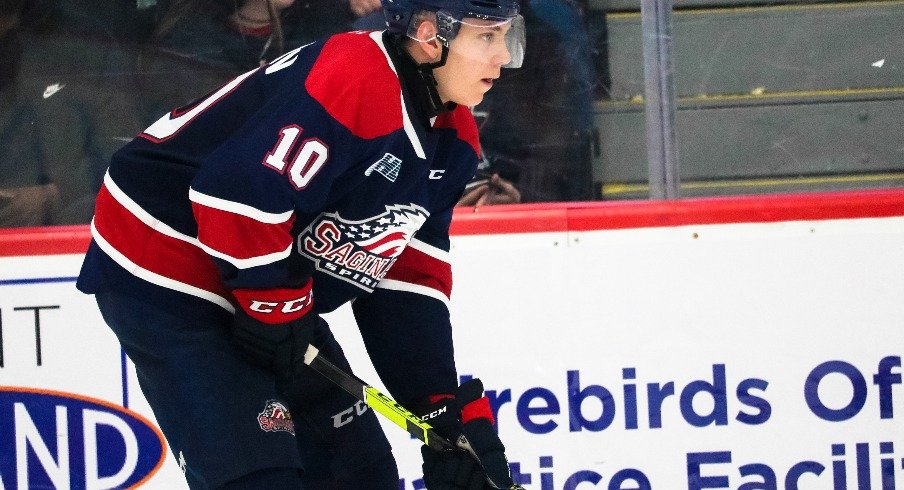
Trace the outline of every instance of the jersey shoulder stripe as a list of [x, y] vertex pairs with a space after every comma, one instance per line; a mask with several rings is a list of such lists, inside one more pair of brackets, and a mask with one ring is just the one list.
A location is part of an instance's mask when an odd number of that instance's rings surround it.
[[[329, 115], [358, 137], [369, 139], [386, 135], [403, 127], [401, 87], [398, 77], [377, 42], [366, 32], [353, 32], [334, 35], [326, 41], [305, 82], [305, 88], [312, 98], [322, 105]], [[367, 110], [361, 110], [366, 105]]]

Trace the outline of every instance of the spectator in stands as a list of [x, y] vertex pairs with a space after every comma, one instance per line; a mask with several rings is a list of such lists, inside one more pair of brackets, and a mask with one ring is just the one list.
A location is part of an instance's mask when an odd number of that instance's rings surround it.
[[[497, 176], [496, 183], [491, 179], [487, 188], [488, 203], [507, 203], [517, 197], [523, 202], [590, 200], [594, 198], [592, 179], [592, 149], [596, 132], [593, 125], [593, 104], [597, 88], [593, 46], [584, 23], [582, 7], [570, 0], [530, 0], [524, 9], [528, 46], [523, 67], [518, 70], [505, 70], [483, 102], [474, 109], [475, 115], [482, 119], [480, 130], [486, 173]], [[507, 190], [506, 183], [513, 184], [521, 193], [517, 196]], [[463, 204], [473, 197], [465, 194]]]
[[502, 204], [515, 204], [521, 202], [521, 194], [517, 187], [518, 176], [516, 167], [509, 166], [503, 167], [499, 160], [494, 165], [486, 159], [485, 155], [479, 164], [478, 171], [473, 180], [467, 185], [464, 193], [458, 202], [458, 206], [478, 206]]
[[138, 126], [126, 124], [134, 115], [132, 96], [119, 75], [129, 72], [129, 61], [133, 59], [113, 36], [110, 23], [100, 23], [87, 12], [74, 7], [73, 2], [15, 0], [2, 4], [0, 73], [0, 183], [0, 226], [28, 226], [87, 223], [91, 216], [103, 169], [115, 149], [139, 130]]
[[[332, 0], [161, 0], [159, 21], [141, 58], [138, 79], [140, 90], [146, 94], [141, 111], [143, 126], [151, 124], [162, 114], [190, 102], [198, 95], [198, 87], [212, 90], [238, 75], [266, 63], [288, 50], [306, 44], [324, 36], [349, 29], [353, 14], [348, 4], [341, 8]], [[355, 0], [361, 3], [372, 0]]]
[[200, 62], [206, 65], [225, 69], [229, 73], [240, 73], [257, 66], [276, 56], [285, 48], [285, 36], [283, 18], [284, 11], [295, 4], [295, 0], [247, 0], [237, 5], [230, 1], [222, 0], [171, 0], [164, 8], [161, 20], [154, 33], [152, 47], [185, 58]]
[[5, 227], [47, 225], [54, 221], [59, 205], [59, 193], [55, 185], [51, 183], [40, 156], [39, 143], [34, 124], [35, 117], [33, 108], [19, 100], [19, 94], [22, 90], [20, 75], [22, 66], [23, 46], [21, 31], [24, 1], [0, 3], [0, 226]]
[[[94, 198], [111, 155], [120, 145], [164, 113], [195, 98], [199, 86], [213, 88], [292, 47], [304, 44], [321, 36], [347, 29], [355, 11], [373, 9], [374, 0], [356, 0], [343, 11], [330, 0], [247, 0], [237, 4], [232, 0], [171, 0], [98, 3], [93, 0], [11, 0], [0, 4], [0, 226], [27, 226], [86, 223], [91, 219]], [[146, 41], [148, 49], [138, 49]]]
[[[355, 17], [362, 18], [370, 14], [381, 10], [381, 0], [350, 0], [350, 8]], [[374, 29], [381, 29], [383, 28], [378, 26]]]

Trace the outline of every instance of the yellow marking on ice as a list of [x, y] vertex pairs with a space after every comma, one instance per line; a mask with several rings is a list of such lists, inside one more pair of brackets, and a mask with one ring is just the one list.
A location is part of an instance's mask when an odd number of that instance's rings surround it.
[[[695, 102], [716, 101], [758, 100], [767, 99], [798, 98], [835, 97], [886, 94], [904, 94], [904, 87], [883, 87], [881, 88], [861, 88], [816, 90], [772, 92], [758, 90], [754, 93], [722, 94], [704, 94], [678, 97], [676, 101], [680, 104], [691, 104]], [[638, 95], [626, 100], [613, 100], [603, 101], [596, 104], [598, 109], [609, 107], [630, 106], [634, 105], [641, 106], [645, 103], [642, 95]], [[691, 108], [678, 107], [679, 110]]]

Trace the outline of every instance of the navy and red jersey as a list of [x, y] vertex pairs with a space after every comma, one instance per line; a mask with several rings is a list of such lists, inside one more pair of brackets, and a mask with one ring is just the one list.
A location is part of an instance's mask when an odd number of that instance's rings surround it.
[[260, 68], [244, 74], [188, 106], [166, 114], [114, 155], [98, 197], [92, 228], [93, 239], [78, 281], [79, 290], [90, 293], [116, 288], [186, 315], [235, 313], [237, 290], [279, 290], [312, 285], [314, 312], [324, 314], [354, 299], [353, 309], [372, 360], [388, 389], [400, 400], [410, 400], [439, 392], [451, 392], [457, 386], [448, 309], [452, 285], [448, 233], [453, 207], [476, 168], [479, 151], [476, 125], [468, 108], [460, 106], [429, 119], [420, 111], [398, 64], [411, 62], [398, 56], [380, 32], [355, 32], [336, 35], [293, 51]]

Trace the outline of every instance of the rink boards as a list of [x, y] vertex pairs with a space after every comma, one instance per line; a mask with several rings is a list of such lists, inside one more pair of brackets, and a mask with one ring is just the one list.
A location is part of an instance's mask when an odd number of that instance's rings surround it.
[[[453, 230], [454, 289], [451, 303], [459, 373], [483, 378], [516, 476], [526, 488], [543, 489], [883, 489], [904, 488], [904, 389], [901, 385], [901, 358], [904, 353], [904, 191], [655, 202], [584, 203], [457, 210]], [[133, 369], [102, 322], [92, 300], [73, 289], [87, 235], [85, 228], [18, 230], [0, 237], [0, 488], [89, 487], [184, 488], [177, 458], [170, 454], [139, 391]], [[346, 308], [327, 316], [360, 377], [381, 388]], [[385, 424], [400, 464], [401, 488], [416, 489], [420, 466], [418, 445], [394, 425]]]

